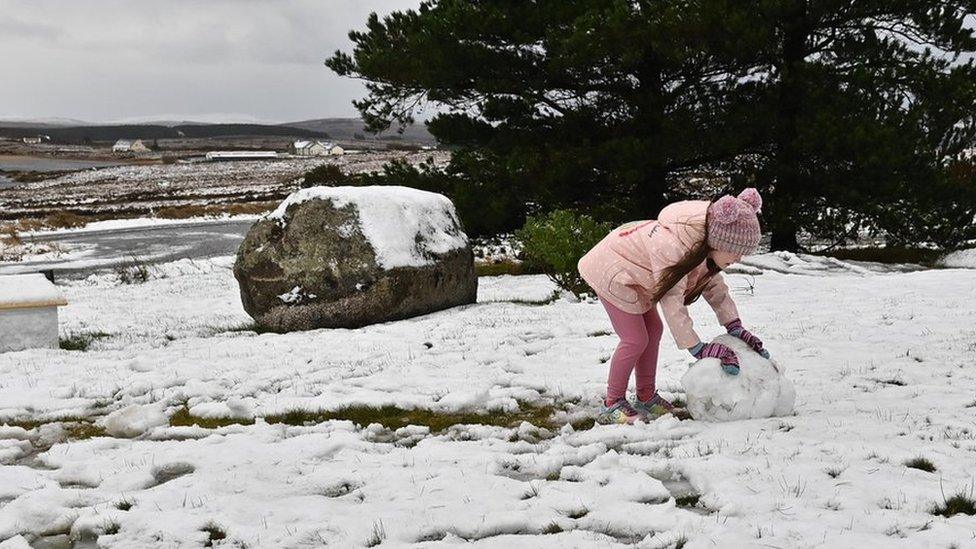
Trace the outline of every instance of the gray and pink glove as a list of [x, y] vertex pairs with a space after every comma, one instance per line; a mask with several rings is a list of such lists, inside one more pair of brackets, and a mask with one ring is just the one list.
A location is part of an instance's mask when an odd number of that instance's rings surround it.
[[744, 328], [740, 319], [736, 319], [725, 325], [727, 333], [742, 340], [744, 342], [757, 353], [767, 359], [771, 358], [768, 352], [764, 349], [763, 342], [756, 336]]
[[720, 343], [711, 343], [707, 344], [701, 342], [687, 350], [696, 358], [700, 359], [709, 357], [720, 359], [722, 369], [729, 375], [738, 375], [740, 370], [738, 358], [732, 349]]

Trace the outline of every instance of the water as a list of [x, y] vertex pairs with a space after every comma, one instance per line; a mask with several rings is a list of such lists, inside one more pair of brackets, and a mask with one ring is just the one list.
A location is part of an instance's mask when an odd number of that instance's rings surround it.
[[43, 172], [77, 170], [107, 167], [122, 165], [121, 162], [68, 159], [11, 155], [0, 155], [0, 170], [11, 171], [34, 171]]
[[3, 171], [12, 172], [51, 172], [70, 171], [117, 166], [124, 163], [108, 161], [83, 160], [39, 157], [16, 155], [0, 155], [0, 189], [13, 187], [20, 184]]

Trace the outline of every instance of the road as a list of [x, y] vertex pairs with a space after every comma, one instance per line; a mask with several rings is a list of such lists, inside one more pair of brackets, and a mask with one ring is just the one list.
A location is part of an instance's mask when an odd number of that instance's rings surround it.
[[174, 261], [185, 258], [198, 259], [235, 254], [244, 236], [255, 220], [194, 222], [142, 227], [56, 233], [23, 237], [25, 241], [58, 244], [68, 252], [63, 258], [12, 263], [0, 263], [0, 275], [54, 270], [56, 276], [73, 278], [86, 276], [93, 272], [135, 262], [154, 263]]

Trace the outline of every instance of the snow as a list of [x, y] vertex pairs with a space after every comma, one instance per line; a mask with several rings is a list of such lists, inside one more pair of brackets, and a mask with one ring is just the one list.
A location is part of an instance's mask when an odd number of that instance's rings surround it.
[[156, 218], [151, 217], [116, 219], [90, 222], [78, 227], [52, 230], [26, 231], [19, 234], [24, 237], [87, 233], [90, 232], [174, 225], [186, 225], [213, 222], [218, 223], [231, 221], [258, 220], [261, 215], [251, 214], [229, 215], [228, 214], [186, 218], [180, 219]]
[[715, 358], [705, 358], [692, 365], [682, 378], [682, 386], [686, 392], [687, 408], [692, 417], [698, 420], [715, 422], [765, 418], [790, 415], [793, 411], [796, 395], [793, 385], [785, 376], [785, 367], [757, 354], [739, 339], [728, 335], [719, 335], [712, 342], [723, 344], [735, 352], [740, 362], [740, 374], [733, 376], [726, 374], [721, 368], [720, 360]]
[[971, 248], [969, 249], [961, 250], [948, 254], [939, 261], [940, 266], [951, 268], [959, 268], [976, 269], [976, 248]]
[[102, 420], [101, 425], [109, 435], [122, 438], [131, 438], [141, 435], [153, 428], [169, 424], [169, 420], [165, 412], [164, 402], [150, 405], [144, 405], [134, 404], [111, 413]]
[[42, 274], [25, 274], [21, 275], [12, 275], [0, 276], [0, 309], [10, 308], [37, 306], [64, 305], [64, 299], [59, 289]]
[[374, 248], [378, 265], [386, 269], [401, 267], [417, 267], [433, 264], [432, 254], [444, 254], [467, 245], [467, 236], [461, 231], [454, 205], [443, 195], [400, 186], [341, 187], [314, 187], [300, 190], [292, 194], [280, 204], [276, 210], [268, 214], [267, 218], [276, 220], [283, 225], [287, 222], [286, 213], [289, 207], [311, 200], [330, 200], [337, 209], [352, 205], [357, 210], [361, 230], [366, 239]]
[[[143, 285], [120, 285], [110, 273], [62, 285], [71, 305], [63, 309], [63, 334], [105, 332], [87, 351], [32, 350], [0, 355], [0, 423], [80, 416], [104, 423], [112, 415], [137, 436], [67, 440], [59, 424], [0, 428], [0, 542], [15, 547], [56, 536], [93, 537], [105, 548], [205, 545], [208, 524], [227, 532], [226, 547], [363, 547], [375, 533], [385, 547], [671, 547], [686, 540], [685, 547], [971, 547], [976, 517], [931, 515], [931, 506], [971, 487], [976, 451], [973, 421], [976, 376], [970, 358], [976, 334], [976, 271], [946, 270], [879, 274], [823, 263], [829, 270], [805, 277], [763, 269], [746, 291], [738, 274], [727, 276], [747, 328], [759, 335], [796, 386], [795, 416], [715, 423], [662, 418], [645, 425], [573, 427], [459, 425], [438, 433], [419, 425], [390, 428], [338, 420], [295, 426], [267, 422], [272, 413], [386, 404], [439, 411], [501, 410], [535, 404], [558, 404], [566, 421], [594, 415], [604, 390], [608, 359], [617, 342], [600, 303], [551, 298], [553, 287], [544, 276], [482, 278], [477, 304], [356, 330], [322, 330], [280, 335], [249, 332], [229, 258], [161, 265]], [[657, 383], [665, 396], [686, 398], [681, 383], [691, 361], [664, 336]], [[162, 425], [157, 409], [168, 417], [185, 407], [202, 417], [240, 417], [254, 423], [208, 429]], [[704, 303], [689, 308], [703, 338], [723, 332]], [[904, 462], [920, 455], [936, 464], [935, 474], [905, 467]], [[700, 494], [698, 506], [679, 505], [673, 495]]]

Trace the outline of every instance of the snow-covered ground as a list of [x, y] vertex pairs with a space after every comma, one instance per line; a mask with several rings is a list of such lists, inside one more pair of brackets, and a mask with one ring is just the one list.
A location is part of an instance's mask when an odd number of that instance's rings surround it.
[[[7, 549], [69, 533], [87, 546], [120, 548], [201, 546], [208, 540], [223, 547], [624, 547], [976, 547], [976, 516], [932, 516], [929, 508], [960, 491], [971, 492], [976, 471], [976, 374], [972, 362], [976, 332], [976, 272], [965, 270], [877, 273], [818, 260], [763, 256], [745, 267], [753, 274], [728, 274], [746, 325], [761, 336], [797, 386], [796, 416], [713, 424], [664, 418], [647, 425], [580, 428], [457, 426], [436, 434], [419, 425], [394, 431], [336, 420], [299, 426], [264, 422], [263, 417], [294, 410], [335, 410], [358, 403], [444, 411], [506, 411], [555, 402], [566, 421], [595, 413], [616, 341], [600, 304], [552, 298], [553, 286], [542, 276], [482, 278], [478, 304], [360, 330], [327, 330], [281, 335], [248, 332], [229, 258], [161, 265], [144, 285], [119, 285], [112, 273], [67, 283], [62, 335], [96, 334], [88, 351], [35, 350], [0, 355], [0, 422], [89, 417], [116, 435], [66, 440], [59, 424], [0, 428], [0, 547]], [[665, 336], [658, 379], [665, 394], [681, 397], [680, 379], [691, 360]], [[186, 406], [194, 415], [257, 418], [254, 424], [211, 429], [169, 426], [167, 417]], [[720, 332], [706, 305], [698, 302], [691, 311], [704, 338]], [[936, 465], [932, 473], [904, 466], [906, 460], [922, 456]]]

